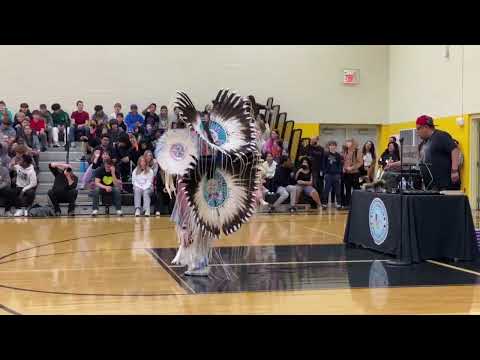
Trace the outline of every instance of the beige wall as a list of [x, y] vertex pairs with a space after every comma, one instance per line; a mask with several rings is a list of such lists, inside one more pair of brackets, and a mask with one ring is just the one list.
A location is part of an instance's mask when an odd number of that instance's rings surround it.
[[[97, 104], [102, 104], [109, 113], [114, 103], [118, 101], [125, 105], [135, 103], [142, 107], [151, 101], [160, 104], [173, 102], [176, 89], [184, 89], [201, 108], [211, 100], [219, 88], [226, 87], [237, 90], [242, 94], [253, 94], [263, 103], [269, 95], [289, 114], [289, 118], [301, 122], [344, 123], [383, 123], [388, 115], [388, 46], [2, 46], [0, 65], [2, 96], [9, 107], [17, 110], [20, 103], [24, 101], [35, 107], [42, 103], [60, 102], [66, 111], [71, 111], [77, 98], [85, 100], [89, 111]], [[361, 84], [355, 87], [347, 87], [342, 84], [342, 72], [343, 68], [359, 68]]]
[[480, 46], [464, 46], [454, 45], [450, 46], [450, 59], [445, 58], [445, 46], [435, 45], [437, 46], [389, 46], [389, 122], [398, 122], [411, 120], [422, 114], [430, 114], [435, 117], [443, 117], [480, 112], [480, 98], [479, 94], [480, 74]]

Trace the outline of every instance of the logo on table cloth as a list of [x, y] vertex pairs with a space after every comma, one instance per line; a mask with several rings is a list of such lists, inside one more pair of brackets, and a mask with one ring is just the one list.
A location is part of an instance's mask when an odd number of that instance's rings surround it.
[[170, 146], [170, 154], [173, 159], [177, 161], [182, 160], [185, 158], [186, 151], [184, 145], [180, 143], [176, 143]]
[[217, 208], [221, 206], [225, 202], [228, 197], [228, 189], [226, 181], [224, 177], [216, 170], [214, 177], [206, 181], [203, 190], [203, 195], [205, 200], [210, 208]]
[[383, 202], [380, 198], [374, 198], [370, 205], [369, 212], [369, 226], [371, 235], [376, 245], [381, 245], [385, 240], [387, 236], [389, 231], [389, 227], [388, 214], [385, 206]]

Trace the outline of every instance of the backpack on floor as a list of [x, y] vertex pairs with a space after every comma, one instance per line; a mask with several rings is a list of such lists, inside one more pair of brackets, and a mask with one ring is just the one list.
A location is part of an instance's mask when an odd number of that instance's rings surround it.
[[52, 207], [48, 206], [41, 206], [37, 204], [30, 209], [29, 214], [30, 217], [51, 217], [55, 216], [55, 213]]

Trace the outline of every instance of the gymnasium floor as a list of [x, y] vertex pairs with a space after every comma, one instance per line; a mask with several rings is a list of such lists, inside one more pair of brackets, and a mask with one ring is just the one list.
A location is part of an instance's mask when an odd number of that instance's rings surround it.
[[235, 235], [219, 241], [220, 252], [233, 278], [226, 281], [223, 267], [213, 264], [211, 278], [185, 278], [182, 274], [184, 269], [170, 264], [176, 244], [174, 229], [168, 218], [98, 217], [78, 217], [74, 219], [0, 219], [0, 314], [304, 314], [479, 314], [480, 307], [480, 264], [428, 262], [405, 268], [389, 267], [383, 264], [387, 257], [362, 249], [345, 249], [341, 243], [347, 214], [333, 211], [299, 215], [257, 215]]

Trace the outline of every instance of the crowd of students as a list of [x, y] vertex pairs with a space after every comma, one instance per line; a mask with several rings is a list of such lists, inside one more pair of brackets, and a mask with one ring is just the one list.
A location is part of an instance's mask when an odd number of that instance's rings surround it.
[[[51, 106], [51, 113], [44, 103], [31, 112], [27, 103], [22, 103], [18, 112], [14, 113], [0, 100], [0, 200], [4, 200], [7, 213], [15, 207], [14, 216], [26, 216], [34, 200], [39, 168], [39, 155], [50, 147], [69, 146], [75, 147], [79, 143], [83, 154], [82, 161], [88, 162], [88, 167], [79, 180], [70, 165], [62, 163], [51, 163], [49, 167], [55, 179], [48, 196], [56, 214], [60, 214], [60, 203], [69, 203], [68, 214], [74, 217], [75, 203], [79, 189], [90, 189], [93, 200], [92, 216], [97, 215], [101, 200], [109, 197], [118, 215], [122, 215], [121, 193], [134, 193], [135, 216], [150, 216], [150, 208], [153, 201], [155, 215], [160, 215], [162, 210], [168, 212], [172, 207], [172, 201], [166, 193], [164, 174], [155, 159], [153, 153], [156, 143], [165, 131], [172, 128], [181, 128], [185, 126], [175, 110], [171, 115], [166, 106], [162, 106], [157, 114], [157, 104], [151, 104], [139, 114], [137, 105], [131, 105], [126, 117], [122, 112], [122, 104], [116, 103], [111, 114], [107, 115], [101, 105], [96, 105], [91, 116], [85, 109], [82, 101], [76, 101], [76, 109], [69, 116], [57, 102]], [[396, 138], [391, 137], [385, 150], [378, 158], [373, 141], [368, 141], [360, 148], [355, 139], [348, 139], [339, 151], [336, 141], [330, 141], [322, 147], [318, 138], [304, 139], [298, 150], [299, 155], [296, 164], [292, 162], [287, 151], [289, 145], [283, 142], [276, 130], [270, 131], [261, 114], [257, 118], [257, 145], [262, 154], [261, 177], [263, 185], [257, 194], [260, 204], [269, 205], [271, 213], [289, 198], [290, 212], [296, 211], [296, 205], [303, 199], [311, 202], [314, 207], [327, 209], [329, 201], [339, 209], [349, 209], [352, 191], [360, 188], [361, 183], [373, 181], [377, 165], [385, 171], [399, 167], [400, 153]], [[208, 115], [208, 107], [203, 114]]]
[[14, 216], [26, 216], [33, 203], [38, 182], [37, 177], [39, 170], [39, 155], [50, 147], [70, 146], [75, 147], [79, 142], [83, 155], [81, 161], [88, 161], [88, 167], [80, 180], [74, 173], [70, 164], [62, 163], [52, 163], [48, 165], [55, 179], [48, 196], [56, 214], [60, 215], [60, 203], [69, 203], [68, 214], [74, 217], [75, 203], [78, 193], [77, 187], [81, 189], [90, 188], [93, 199], [93, 215], [97, 215], [100, 200], [109, 195], [118, 215], [122, 215], [121, 204], [121, 194], [127, 192], [133, 193], [137, 216], [142, 215], [141, 202], [143, 198], [143, 214], [150, 217], [150, 204], [153, 196], [155, 213], [159, 216], [162, 209], [171, 208], [171, 202], [164, 188], [164, 175], [154, 158], [152, 151], [161, 135], [170, 128], [185, 127], [176, 112], [169, 117], [167, 106], [162, 106], [158, 114], [156, 104], [151, 104], [140, 114], [137, 105], [132, 104], [126, 117], [122, 112], [122, 104], [116, 103], [110, 116], [106, 115], [101, 105], [96, 105], [92, 115], [85, 111], [83, 101], [77, 101], [75, 111], [70, 115], [63, 110], [59, 103], [52, 104], [50, 113], [45, 104], [40, 105], [38, 110], [30, 111], [28, 104], [22, 103], [18, 112], [14, 113], [0, 100], [0, 200], [3, 200], [7, 213], [13, 210]]

